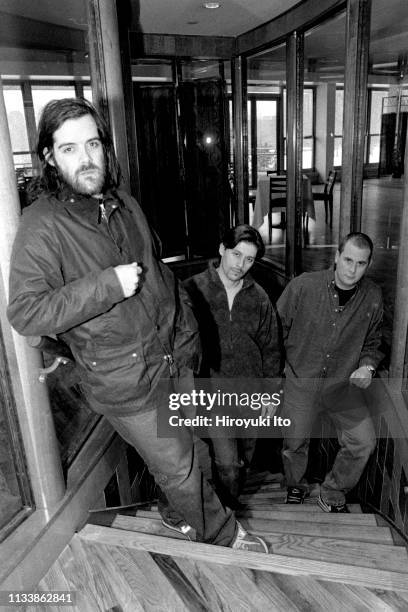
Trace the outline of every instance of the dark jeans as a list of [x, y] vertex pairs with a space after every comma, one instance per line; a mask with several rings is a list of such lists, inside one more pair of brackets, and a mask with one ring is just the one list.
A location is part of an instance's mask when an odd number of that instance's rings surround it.
[[345, 503], [345, 496], [358, 482], [370, 456], [376, 445], [375, 433], [369, 410], [364, 401], [360, 391], [346, 381], [341, 385], [334, 385], [331, 392], [327, 390], [324, 379], [309, 380], [311, 381], [287, 380], [285, 387], [285, 397], [282, 418], [291, 418], [292, 426], [285, 428], [282, 456], [287, 485], [308, 489], [303, 479], [308, 463], [309, 443], [314, 421], [319, 414], [323, 414], [331, 420], [336, 430], [340, 449], [335, 458], [332, 469], [328, 472], [321, 486], [321, 496], [328, 504], [339, 505]]
[[135, 448], [147, 465], [162, 491], [159, 501], [159, 510], [163, 517], [174, 524], [183, 519], [196, 530], [197, 540], [228, 547], [235, 536], [236, 521], [233, 513], [222, 505], [217, 495], [200, 470], [190, 430], [184, 427], [177, 428], [177, 438], [157, 438], [157, 410], [153, 410], [132, 416], [116, 417], [106, 417], [123, 439]]
[[210, 452], [213, 464], [213, 481], [222, 501], [228, 506], [235, 509], [239, 506], [238, 499], [245, 483], [246, 469], [250, 464], [255, 450], [256, 443], [256, 439], [250, 439], [220, 438], [214, 437], [208, 440], [210, 447]]

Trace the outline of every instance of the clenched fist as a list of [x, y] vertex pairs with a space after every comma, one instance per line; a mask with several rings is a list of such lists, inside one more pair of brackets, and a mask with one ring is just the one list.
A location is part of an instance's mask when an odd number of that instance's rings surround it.
[[136, 262], [129, 264], [121, 265], [114, 267], [115, 272], [119, 281], [125, 298], [132, 296], [136, 291], [138, 287], [139, 283], [139, 278], [143, 271], [142, 267]]

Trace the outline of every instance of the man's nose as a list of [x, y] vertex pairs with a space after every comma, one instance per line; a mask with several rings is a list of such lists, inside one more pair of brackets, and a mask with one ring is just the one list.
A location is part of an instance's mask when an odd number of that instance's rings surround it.
[[89, 162], [91, 159], [91, 157], [90, 152], [86, 146], [82, 146], [80, 150], [80, 159], [81, 163], [85, 162]]

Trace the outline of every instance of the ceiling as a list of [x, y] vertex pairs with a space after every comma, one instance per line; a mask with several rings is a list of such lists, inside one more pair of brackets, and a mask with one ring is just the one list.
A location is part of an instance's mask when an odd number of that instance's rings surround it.
[[[298, 4], [300, 0], [219, 0], [221, 8], [210, 10], [203, 8], [204, 0], [115, 0], [125, 7], [127, 2], [131, 8], [130, 29], [146, 33], [187, 35], [222, 36], [235, 37], [269, 21]], [[406, 7], [407, 0], [372, 0], [372, 12], [370, 42], [370, 74], [392, 76], [406, 83], [408, 72], [408, 11]], [[29, 30], [37, 33], [36, 48], [47, 48], [47, 39], [42, 32], [51, 24], [68, 27], [71, 32], [87, 29], [87, 0], [8, 0], [0, 0], [0, 12], [16, 17], [17, 26], [13, 29], [4, 20], [3, 35], [9, 39], [5, 46], [19, 46]], [[326, 68], [344, 65], [344, 44], [345, 22], [344, 13], [307, 32], [305, 50], [308, 61], [326, 63]], [[268, 61], [269, 52], [262, 55], [262, 61]], [[59, 44], [59, 35], [56, 31], [56, 43]], [[276, 49], [271, 53], [276, 57]], [[323, 6], [326, 0], [320, 0]]]
[[[237, 36], [254, 28], [274, 18], [299, 3], [299, 0], [219, 0], [221, 8], [208, 10], [203, 7], [204, 0], [129, 0], [132, 12], [132, 29], [147, 33], [218, 36]], [[73, 28], [86, 29], [86, 2], [82, 0], [7, 0], [0, 0], [0, 10], [15, 15]]]

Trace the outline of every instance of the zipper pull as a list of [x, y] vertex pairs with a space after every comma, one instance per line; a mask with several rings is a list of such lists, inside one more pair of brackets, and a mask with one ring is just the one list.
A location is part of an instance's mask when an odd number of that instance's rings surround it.
[[106, 213], [105, 208], [103, 201], [99, 204], [99, 213], [98, 224], [100, 224], [102, 220], [106, 222], [108, 221]]
[[174, 359], [172, 355], [171, 354], [167, 354], [163, 356], [164, 360], [166, 360], [169, 366], [170, 374], [170, 376], [172, 376], [176, 373], [176, 369], [174, 365]]

